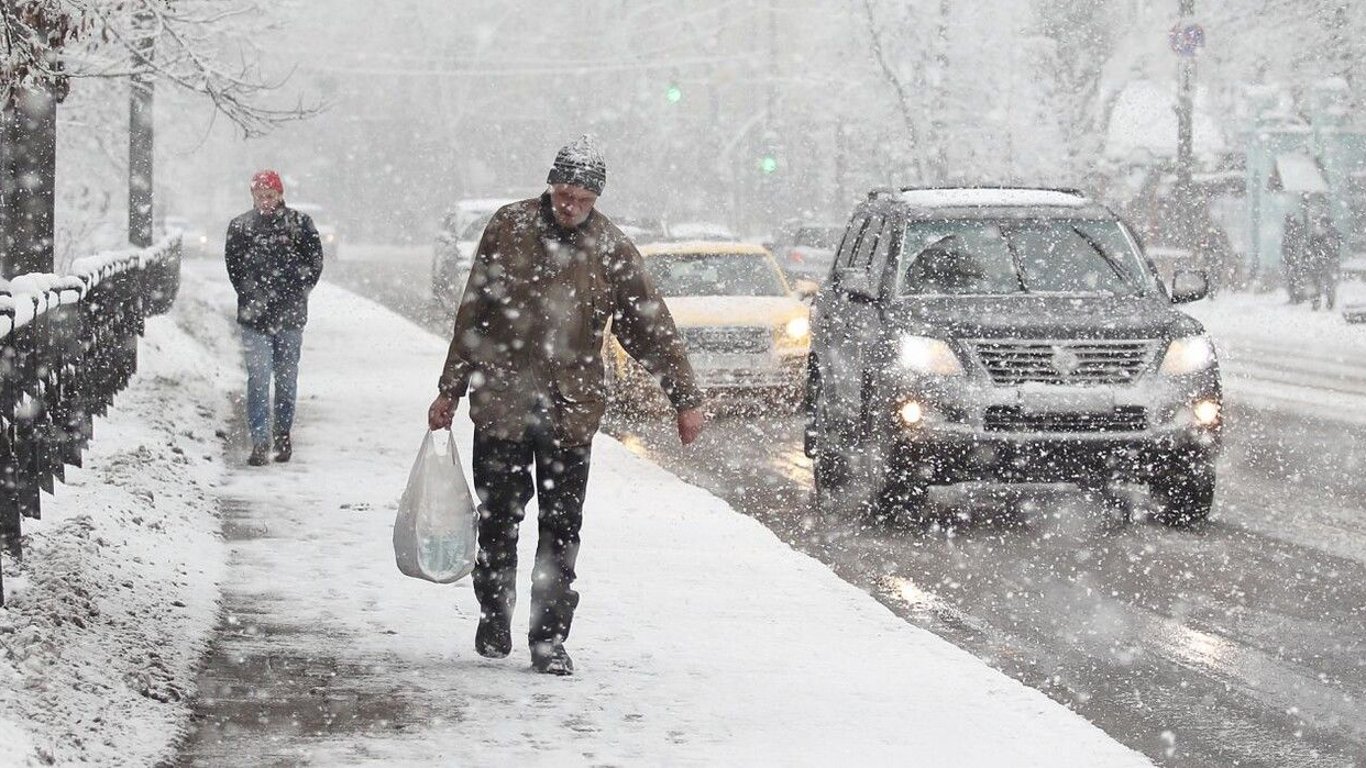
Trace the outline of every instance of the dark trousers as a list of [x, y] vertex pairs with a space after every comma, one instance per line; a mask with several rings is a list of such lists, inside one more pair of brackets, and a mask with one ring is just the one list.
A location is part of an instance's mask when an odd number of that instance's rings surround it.
[[539, 509], [539, 534], [531, 593], [530, 643], [563, 641], [568, 635], [579, 596], [572, 588], [579, 545], [583, 503], [588, 478], [591, 446], [560, 446], [545, 428], [534, 427], [520, 440], [499, 439], [476, 429], [472, 459], [475, 491], [480, 501], [479, 552], [472, 583], [483, 614], [509, 621], [516, 598], [517, 542], [526, 504], [536, 495]]

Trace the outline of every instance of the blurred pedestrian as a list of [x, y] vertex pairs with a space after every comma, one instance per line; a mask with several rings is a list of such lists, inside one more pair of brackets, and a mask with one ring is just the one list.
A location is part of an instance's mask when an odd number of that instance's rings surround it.
[[472, 462], [476, 494], [480, 500], [479, 553], [472, 583], [482, 610], [474, 644], [479, 655], [499, 659], [511, 653], [511, 619], [516, 598], [517, 541], [526, 503], [538, 496], [539, 537], [532, 579], [529, 642], [533, 668], [541, 673], [572, 675], [573, 663], [564, 646], [580, 596], [572, 589], [592, 442], [606, 407], [602, 353], [608, 324], [622, 346], [655, 376], [676, 410], [678, 435], [684, 446], [696, 440], [703, 427], [702, 397], [669, 311], [647, 275], [640, 255], [629, 239], [594, 206], [606, 182], [606, 163], [587, 135], [560, 150], [549, 173], [545, 194], [500, 208], [484, 230], [455, 320], [453, 336], [428, 419], [429, 429], [449, 428], [458, 399], [470, 392], [470, 415], [475, 427]]
[[[267, 464], [273, 436], [274, 461], [287, 463], [292, 457], [291, 431], [295, 415], [298, 369], [309, 294], [321, 276], [323, 265], [322, 245], [315, 225], [309, 216], [285, 205], [282, 179], [274, 170], [263, 170], [251, 177], [252, 210], [233, 219], [227, 231], [225, 258], [228, 275], [237, 293], [237, 315], [247, 371], [247, 419], [253, 448], [247, 462], [254, 467]], [[274, 385], [273, 408], [271, 393], [272, 380]]]
[[1206, 273], [1209, 286], [1209, 296], [1212, 300], [1222, 290], [1233, 287], [1237, 280], [1237, 258], [1227, 233], [1217, 220], [1208, 206], [1201, 206], [1202, 213], [1198, 215], [1196, 223], [1198, 228], [1194, 249], [1197, 267]]
[[1306, 203], [1303, 197], [1299, 206], [1284, 218], [1281, 249], [1287, 292], [1291, 304], [1297, 304], [1303, 301], [1307, 292], [1307, 272], [1306, 265], [1307, 227], [1304, 219]]
[[1329, 310], [1334, 309], [1340, 272], [1340, 263], [1343, 237], [1334, 225], [1328, 203], [1324, 201], [1310, 212], [1305, 242], [1306, 286], [1312, 309], [1318, 310], [1322, 303]]

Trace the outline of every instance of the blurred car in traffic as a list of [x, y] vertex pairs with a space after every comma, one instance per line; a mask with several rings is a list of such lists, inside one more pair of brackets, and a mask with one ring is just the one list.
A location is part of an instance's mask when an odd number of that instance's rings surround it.
[[812, 307], [813, 341], [808, 383], [806, 452], [814, 461], [817, 499], [823, 510], [861, 509], [876, 516], [918, 516], [929, 487], [964, 482], [1067, 482], [1103, 492], [1114, 481], [1148, 485], [1158, 521], [1176, 525], [1205, 520], [1211, 509], [1222, 429], [1222, 390], [1215, 347], [1199, 322], [1172, 305], [1204, 298], [1209, 282], [1202, 272], [1178, 272], [1169, 291], [1127, 227], [1111, 210], [1072, 190], [964, 189], [875, 190], [854, 212], [831, 274]]
[[681, 242], [704, 241], [729, 242], [739, 240], [733, 231], [726, 225], [717, 222], [695, 221], [686, 221], [669, 225], [667, 235], [670, 240]]
[[[700, 387], [710, 394], [736, 394], [765, 397], [790, 408], [800, 397], [809, 345], [809, 309], [789, 286], [770, 252], [759, 245], [737, 242], [698, 242], [647, 244], [640, 249], [647, 273], [663, 296], [685, 344]], [[658, 397], [655, 384], [612, 338], [606, 359], [609, 387], [616, 399], [640, 403]]]
[[326, 210], [319, 204], [307, 202], [298, 203], [288, 202], [288, 207], [308, 215], [313, 221], [318, 231], [322, 245], [324, 259], [329, 261], [337, 258], [341, 242], [341, 235], [334, 221]]
[[499, 208], [516, 201], [512, 198], [479, 198], [460, 200], [443, 218], [434, 240], [431, 271], [431, 296], [435, 305], [452, 312], [458, 304], [472, 263], [474, 254], [485, 227]]
[[806, 279], [821, 283], [828, 279], [835, 255], [845, 231], [845, 224], [801, 224], [793, 230], [790, 238], [775, 243], [774, 252], [782, 269], [791, 279]]
[[668, 239], [668, 230], [663, 220], [657, 218], [647, 217], [618, 216], [608, 213], [608, 218], [634, 243], [638, 245], [662, 241]]

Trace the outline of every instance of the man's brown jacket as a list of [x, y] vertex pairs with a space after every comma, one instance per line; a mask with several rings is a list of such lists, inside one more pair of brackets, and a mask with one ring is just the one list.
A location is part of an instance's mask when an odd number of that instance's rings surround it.
[[558, 439], [568, 446], [591, 443], [606, 407], [603, 360], [604, 340], [608, 325], [625, 350], [654, 375], [678, 411], [699, 406], [703, 401], [669, 311], [647, 275], [639, 252], [620, 230], [596, 210], [574, 231], [563, 230], [553, 221], [548, 195], [507, 205], [495, 214], [482, 235], [455, 322], [452, 341], [439, 383], [440, 392], [456, 398], [470, 393], [471, 417], [477, 428], [504, 439], [520, 439], [537, 409], [545, 409]]

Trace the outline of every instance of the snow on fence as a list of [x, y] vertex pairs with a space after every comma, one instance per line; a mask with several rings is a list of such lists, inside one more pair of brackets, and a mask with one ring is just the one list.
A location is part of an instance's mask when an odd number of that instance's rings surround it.
[[[83, 452], [93, 434], [93, 417], [104, 415], [116, 394], [126, 385], [137, 367], [137, 338], [143, 333], [145, 317], [169, 311], [179, 290], [181, 243], [178, 235], [145, 249], [106, 253], [76, 260], [69, 275], [31, 274], [0, 282], [0, 549], [18, 559], [21, 555], [21, 519], [40, 517], [40, 491], [53, 492], [54, 482], [64, 480], [65, 465], [80, 466]], [[3, 576], [0, 572], [0, 606], [4, 601]]]

